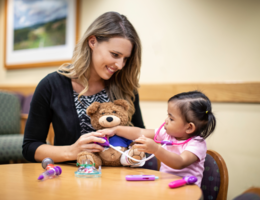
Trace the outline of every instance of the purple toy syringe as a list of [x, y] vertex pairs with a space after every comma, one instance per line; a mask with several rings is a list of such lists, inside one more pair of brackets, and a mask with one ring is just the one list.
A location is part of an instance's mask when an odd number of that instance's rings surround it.
[[185, 176], [187, 177], [183, 177], [183, 179], [177, 180], [169, 183], [169, 187], [171, 188], [175, 188], [188, 184], [194, 184], [197, 180], [198, 179], [194, 176]]
[[55, 168], [51, 168], [42, 173], [38, 178], [38, 180], [42, 180], [54, 178], [57, 176], [59, 176], [62, 172], [61, 168], [58, 166], [53, 167]]
[[100, 138], [106, 141], [104, 143], [94, 142], [95, 143], [101, 146], [105, 147], [109, 147], [110, 145], [108, 140], [107, 137], [102, 137]]

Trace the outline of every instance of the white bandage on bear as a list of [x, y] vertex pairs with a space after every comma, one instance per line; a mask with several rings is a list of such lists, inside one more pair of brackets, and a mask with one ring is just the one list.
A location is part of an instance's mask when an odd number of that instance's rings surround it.
[[[131, 157], [132, 157], [131, 153], [132, 155], [131, 151], [130, 154], [129, 153], [129, 151], [132, 149], [129, 149], [124, 152], [125, 153], [124, 155], [123, 153], [120, 159], [121, 164], [124, 166], [138, 167], [142, 167], [145, 163], [145, 161], [141, 161], [141, 162], [134, 161], [130, 158], [128, 158], [125, 154], [129, 155]], [[146, 158], [145, 154], [142, 160], [146, 159]], [[138, 160], [140, 159], [136, 158], [134, 158]]]

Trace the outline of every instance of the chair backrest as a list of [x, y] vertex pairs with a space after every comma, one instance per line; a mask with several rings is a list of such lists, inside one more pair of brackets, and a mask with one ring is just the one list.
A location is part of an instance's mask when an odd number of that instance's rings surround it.
[[26, 96], [23, 103], [22, 109], [22, 113], [25, 114], [29, 114], [30, 106], [30, 105], [32, 98], [33, 94], [29, 94], [31, 95]]
[[[145, 162], [144, 166], [141, 167], [141, 168], [153, 170], [157, 170], [158, 172], [158, 161], [156, 157], [155, 156], [153, 157], [149, 160]], [[147, 153], [146, 154], [146, 158], [152, 155]]]
[[6, 92], [0, 91], [0, 135], [15, 134], [20, 133], [20, 103], [18, 98], [14, 94]]
[[204, 165], [204, 170], [203, 177], [201, 185], [202, 193], [203, 191], [204, 200], [209, 200], [207, 199], [214, 200], [226, 200], [227, 198], [228, 184], [229, 179], [228, 176], [228, 172], [226, 164], [223, 158], [220, 154], [215, 151], [211, 150], [208, 150]]
[[254, 187], [250, 188], [245, 191], [240, 195], [234, 198], [233, 200], [260, 200], [260, 187]]
[[18, 92], [14, 92], [13, 94], [19, 99], [20, 105], [21, 110], [22, 108], [22, 106], [24, 102], [25, 98], [26, 97], [22, 94]]

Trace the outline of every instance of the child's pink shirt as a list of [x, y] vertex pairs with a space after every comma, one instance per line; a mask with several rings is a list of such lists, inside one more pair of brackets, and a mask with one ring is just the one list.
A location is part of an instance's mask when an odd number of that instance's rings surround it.
[[[170, 173], [181, 177], [188, 176], [194, 176], [198, 179], [196, 183], [200, 188], [202, 177], [203, 177], [204, 165], [206, 154], [207, 148], [205, 140], [202, 137], [198, 136], [192, 138], [189, 142], [182, 145], [168, 145], [164, 147], [167, 150], [171, 152], [175, 153], [179, 155], [184, 151], [189, 151], [196, 155], [197, 156], [199, 160], [196, 162], [185, 168], [180, 170], [169, 167], [163, 163], [161, 163], [160, 171], [163, 172]], [[172, 141], [175, 143], [181, 143], [185, 141], [179, 141], [177, 140], [173, 137], [167, 134], [164, 128], [165, 127], [162, 127], [156, 139], [158, 141], [167, 140]], [[158, 129], [156, 129], [155, 132], [156, 133]]]

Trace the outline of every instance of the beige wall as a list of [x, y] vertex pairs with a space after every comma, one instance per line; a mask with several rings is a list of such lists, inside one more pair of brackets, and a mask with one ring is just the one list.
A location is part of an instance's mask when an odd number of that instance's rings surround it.
[[[260, 1], [197, 1], [155, 0], [82, 0], [80, 23], [80, 36], [96, 17], [107, 11], [117, 11], [126, 15], [135, 27], [141, 38], [143, 49], [143, 59], [140, 83], [204, 82], [223, 82], [260, 81], [260, 5]], [[213, 109], [217, 118], [217, 128], [212, 137], [207, 139], [208, 148], [218, 151], [224, 158], [227, 164], [230, 179], [228, 199], [232, 199], [251, 186], [260, 186], [260, 174], [259, 170], [260, 162], [260, 145], [258, 145], [260, 138], [259, 130], [257, 125], [260, 118], [260, 104], [239, 104], [213, 103]], [[42, 77], [58, 68], [52, 67], [35, 69], [17, 70], [4, 70], [3, 61], [4, 1], [0, 1], [0, 84], [37, 84]], [[141, 102], [141, 107], [146, 128], [157, 128], [163, 121], [166, 116], [167, 102]]]
[[100, 0], [96, 1], [86, 0], [83, 5], [84, 11], [82, 15], [80, 26], [82, 33], [97, 16], [107, 11], [117, 11], [126, 15], [135, 27], [141, 38], [143, 49], [143, 61], [141, 79], [141, 83], [173, 82], [214, 81], [245, 81], [252, 80], [259, 81], [260, 77], [260, 62], [259, 58], [260, 48], [260, 42], [259, 38], [260, 32], [259, 19], [260, 15], [259, 10], [260, 2], [252, 3], [247, 3], [246, 1], [232, 2], [206, 1], [148, 0], [126, 0], [122, 1], [118, 0]]

